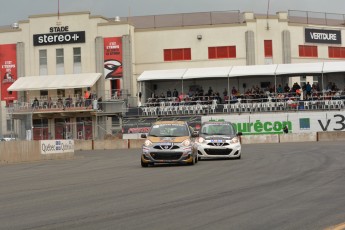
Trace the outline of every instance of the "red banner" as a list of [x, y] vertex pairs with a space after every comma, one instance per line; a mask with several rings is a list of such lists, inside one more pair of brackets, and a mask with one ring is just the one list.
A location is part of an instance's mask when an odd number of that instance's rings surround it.
[[1, 100], [6, 101], [7, 103], [17, 99], [17, 92], [8, 92], [7, 89], [14, 83], [17, 78], [17, 73], [16, 52], [16, 44], [8, 44], [4, 45], [0, 45], [0, 61], [1, 91]]
[[109, 38], [104, 38], [104, 73], [105, 79], [113, 79], [120, 78], [123, 76], [122, 63], [122, 37], [111, 37]]

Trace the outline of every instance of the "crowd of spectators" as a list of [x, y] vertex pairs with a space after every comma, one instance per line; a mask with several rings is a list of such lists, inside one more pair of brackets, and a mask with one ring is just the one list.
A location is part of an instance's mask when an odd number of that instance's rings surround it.
[[321, 90], [320, 85], [317, 83], [310, 84], [310, 82], [303, 82], [301, 87], [296, 81], [291, 87], [287, 83], [283, 87], [280, 83], [275, 90], [275, 85], [269, 84], [264, 88], [259, 87], [258, 85], [254, 85], [251, 87], [243, 90], [242, 94], [234, 85], [232, 88], [229, 95], [227, 88], [224, 88], [222, 95], [217, 91], [214, 91], [211, 85], [206, 91], [201, 87], [194, 90], [191, 88], [187, 94], [179, 93], [175, 88], [172, 92], [169, 88], [166, 92], [163, 92], [158, 96], [154, 91], [151, 96], [147, 101], [147, 103], [154, 106], [162, 102], [169, 102], [173, 101], [177, 104], [181, 102], [198, 102], [211, 104], [214, 99], [219, 104], [236, 103], [239, 99], [243, 102], [249, 102], [273, 100], [277, 101], [300, 100], [320, 100], [332, 98], [339, 96], [340, 97], [342, 93], [334, 82], [329, 82], [323, 91]]
[[84, 91], [84, 95], [83, 97], [79, 94], [73, 96], [72, 98], [70, 94], [66, 97], [63, 97], [59, 94], [55, 100], [50, 96], [46, 98], [42, 98], [38, 99], [36, 96], [32, 102], [31, 107], [31, 108], [35, 109], [39, 109], [62, 108], [64, 111], [66, 108], [75, 107], [84, 107], [88, 109], [92, 108], [92, 104], [94, 100], [97, 100], [98, 108], [100, 110], [102, 110], [102, 97], [97, 98], [97, 97], [96, 93], [88, 91]]

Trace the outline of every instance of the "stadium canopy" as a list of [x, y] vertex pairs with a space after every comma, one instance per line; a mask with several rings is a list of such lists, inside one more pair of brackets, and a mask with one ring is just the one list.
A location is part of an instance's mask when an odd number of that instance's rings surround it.
[[300, 75], [313, 74], [322, 74], [323, 66], [323, 62], [316, 62], [314, 63], [304, 63], [284, 64], [279, 64], [276, 71], [276, 75], [297, 75], [302, 74]]
[[139, 76], [138, 81], [158, 80], [181, 80], [184, 74], [187, 70], [188, 69], [172, 69], [168, 70], [159, 70], [145, 71]]
[[60, 89], [83, 88], [92, 87], [102, 75], [101, 73], [83, 73], [81, 74], [74, 74], [56, 75], [34, 76], [27, 76], [18, 78], [6, 91], [22, 91], [43, 90]]
[[251, 76], [274, 76], [277, 68], [277, 66], [276, 64], [273, 64], [269, 65], [258, 65], [238, 66], [233, 66], [230, 73], [229, 72], [229, 77]]
[[341, 61], [343, 62], [324, 62], [323, 71], [323, 73], [332, 73], [341, 72], [345, 72], [345, 61]]
[[256, 76], [282, 76], [286, 75], [291, 76], [319, 74], [345, 72], [345, 61], [340, 61], [338, 62], [324, 62], [304, 63], [282, 64], [259, 65], [237, 66], [214, 67], [204, 68], [173, 69], [167, 70], [157, 70], [145, 71], [138, 77], [138, 81], [161, 80], [182, 79], [180, 80], [209, 78], [229, 78], [233, 77]]
[[230, 66], [226, 67], [219, 67], [199, 68], [190, 68], [184, 73], [183, 78], [184, 80], [187, 79], [209, 78], [221, 78], [228, 77], [229, 74], [232, 68], [233, 67]]

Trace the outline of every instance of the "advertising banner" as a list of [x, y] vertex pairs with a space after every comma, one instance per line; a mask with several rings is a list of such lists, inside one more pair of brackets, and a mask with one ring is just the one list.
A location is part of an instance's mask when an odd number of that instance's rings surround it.
[[288, 126], [289, 133], [306, 133], [311, 132], [334, 131], [345, 131], [345, 111], [314, 112], [303, 111], [305, 112], [284, 113], [264, 114], [236, 115], [202, 116], [202, 122], [209, 121], [231, 121], [235, 126], [237, 132], [241, 132], [245, 135], [275, 134], [282, 134], [284, 125]]
[[123, 76], [122, 63], [122, 37], [110, 37], [108, 38], [104, 38], [104, 73], [105, 79], [117, 79], [122, 77]]
[[16, 44], [6, 44], [4, 45], [0, 45], [0, 61], [1, 91], [1, 100], [5, 101], [8, 103], [10, 101], [17, 100], [17, 92], [8, 92], [7, 89], [14, 83], [17, 78], [17, 73], [16, 52]]
[[81, 43], [85, 43], [85, 31], [79, 31], [75, 32], [56, 33], [44, 34], [37, 34], [33, 35], [33, 44], [34, 46], [53, 45], [68, 44]]
[[305, 28], [305, 42], [308, 43], [312, 43], [331, 44], [341, 44], [341, 31], [339, 30], [331, 30], [317, 29]]
[[53, 154], [74, 152], [74, 140], [42, 140], [44, 141], [40, 141], [41, 154]]

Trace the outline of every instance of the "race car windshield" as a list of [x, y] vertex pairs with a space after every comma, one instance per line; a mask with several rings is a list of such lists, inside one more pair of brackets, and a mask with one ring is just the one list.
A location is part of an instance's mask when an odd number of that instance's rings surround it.
[[149, 136], [160, 137], [174, 137], [185, 136], [189, 136], [189, 132], [187, 127], [184, 125], [168, 125], [164, 124], [164, 125], [153, 125], [149, 133]]
[[206, 124], [202, 126], [201, 132], [202, 134], [211, 135], [235, 135], [235, 129], [229, 124]]

